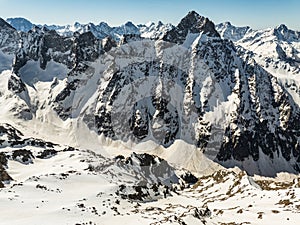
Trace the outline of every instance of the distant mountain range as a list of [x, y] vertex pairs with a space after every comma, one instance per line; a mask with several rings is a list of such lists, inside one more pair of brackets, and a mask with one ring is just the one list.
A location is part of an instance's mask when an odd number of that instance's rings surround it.
[[[293, 73], [298, 73], [300, 58], [299, 47], [293, 43], [298, 43], [300, 35], [300, 32], [294, 31], [288, 28], [286, 25], [282, 24], [277, 27], [260, 30], [254, 30], [248, 26], [242, 27], [237, 27], [228, 22], [216, 24], [216, 29], [220, 34], [222, 38], [228, 39], [234, 42], [238, 45], [256, 54], [256, 60], [265, 67], [269, 68], [271, 63], [271, 67], [277, 69], [283, 69]], [[128, 34], [139, 35], [144, 38], [157, 39], [161, 38], [164, 34], [174, 28], [175, 26], [171, 24], [163, 24], [161, 21], [156, 24], [152, 22], [142, 25], [135, 25], [131, 22], [128, 22], [123, 25], [116, 27], [110, 27], [107, 23], [102, 22], [97, 25], [91, 23], [85, 24], [81, 24], [77, 22], [72, 25], [61, 26], [57, 25], [36, 25], [24, 18], [8, 18], [6, 21], [18, 31], [27, 32], [36, 27], [43, 29], [54, 30], [61, 36], [70, 37], [76, 32], [81, 34], [90, 31], [96, 38], [101, 39], [108, 37], [110, 37], [117, 41], [119, 41], [123, 36]]]
[[32, 23], [28, 20], [24, 18], [8, 18], [6, 21], [13, 27], [18, 31], [27, 32], [36, 27], [52, 30], [54, 30], [59, 34], [67, 37], [71, 36], [76, 32], [82, 33], [90, 31], [94, 34], [94, 36], [100, 39], [110, 36], [119, 41], [123, 35], [130, 34], [135, 34], [140, 35], [143, 37], [158, 37], [164, 32], [171, 29], [174, 26], [170, 24], [164, 24], [160, 21], [156, 24], [152, 22], [145, 25], [135, 25], [131, 22], [128, 22], [120, 26], [116, 27], [111, 27], [106, 22], [102, 22], [97, 25], [93, 24], [94, 23], [82, 24], [77, 22], [72, 25], [61, 26], [59, 25], [37, 25]]

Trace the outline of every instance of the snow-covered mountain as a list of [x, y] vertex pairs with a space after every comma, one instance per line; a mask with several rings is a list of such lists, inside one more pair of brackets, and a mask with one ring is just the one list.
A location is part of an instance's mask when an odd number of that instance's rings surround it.
[[[285, 25], [282, 24], [275, 28], [262, 30], [254, 30], [249, 27], [250, 26], [240, 27], [235, 26], [228, 22], [216, 24], [216, 29], [220, 34], [222, 38], [232, 40], [235, 44], [255, 53], [255, 58], [257, 62], [269, 71], [270, 68], [276, 70], [270, 72], [279, 74], [285, 72], [292, 73], [298, 73], [299, 55], [299, 32], [288, 29]], [[59, 25], [36, 25], [23, 18], [8, 18], [6, 21], [18, 31], [28, 32], [36, 26], [43, 29], [54, 30], [61, 36], [70, 37], [74, 36], [75, 31], [81, 34], [89, 31], [98, 39], [110, 37], [116, 41], [120, 41], [124, 35], [130, 34], [139, 35], [144, 38], [157, 39], [161, 38], [174, 27], [172, 24], [163, 24], [160, 20], [156, 25], [154, 22], [150, 22], [144, 25], [134, 25], [131, 21], [117, 27], [112, 27], [103, 21], [97, 25], [93, 24], [94, 23], [82, 24], [77, 22], [72, 25], [67, 25], [63, 26]]]
[[274, 28], [270, 28], [262, 30], [253, 30], [248, 27], [236, 27], [228, 23], [223, 23], [216, 26], [222, 37], [234, 41], [236, 45], [240, 46], [254, 53], [253, 57], [254, 57], [256, 61], [269, 71], [274, 74], [299, 74], [299, 56], [300, 46], [299, 44], [300, 32], [294, 31], [288, 28], [286, 25], [282, 24]]
[[222, 38], [225, 38], [231, 40], [235, 42], [243, 38], [247, 33], [252, 31], [252, 29], [248, 26], [242, 27], [238, 27], [234, 26], [229, 22], [225, 22], [216, 25], [216, 29], [220, 34]]
[[162, 37], [167, 31], [171, 30], [174, 26], [171, 24], [163, 24], [160, 20], [157, 24], [153, 22], [150, 22], [144, 25], [142, 24], [138, 25], [139, 30], [142, 37], [147, 38], [158, 39]]
[[[296, 105], [296, 107], [299, 107], [300, 87], [299, 63], [300, 51], [300, 32], [294, 31], [288, 28], [284, 25], [280, 25], [276, 27], [262, 30], [253, 30], [246, 27], [236, 27], [227, 23], [217, 25], [217, 28], [222, 37], [232, 40], [240, 51], [245, 52], [248, 56], [248, 57], [253, 59], [263, 68], [275, 77], [280, 87], [286, 90], [286, 94], [292, 98]], [[229, 35], [236, 33], [236, 35]]]
[[[17, 49], [3, 49], [3, 54], [15, 54], [11, 72], [6, 71], [3, 75], [8, 82], [7, 91], [18, 99], [14, 106], [6, 107], [9, 114], [24, 120], [35, 120], [40, 123], [45, 119], [51, 123], [49, 116], [57, 115], [57, 121], [71, 121], [79, 126], [85, 126], [94, 135], [122, 143], [129, 148], [134, 148], [142, 143], [150, 143], [151, 148], [172, 146], [178, 140], [182, 140], [209, 155], [216, 161], [225, 166], [239, 166], [251, 174], [273, 175], [280, 171], [299, 172], [299, 111], [299, 89], [296, 78], [289, 87], [259, 63], [255, 61], [251, 51], [247, 51], [227, 39], [222, 39], [210, 20], [199, 15], [195, 12], [191, 12], [176, 26], [171, 26], [160, 33], [153, 33], [155, 38], [142, 38], [132, 23], [125, 24], [123, 28], [114, 28], [116, 32], [131, 26], [130, 33], [123, 35], [119, 43], [109, 37], [102, 39], [95, 36], [88, 25], [87, 31], [76, 32], [71, 36], [60, 36], [56, 31], [41, 27], [35, 27], [27, 33], [19, 33], [3, 21], [2, 29], [12, 37], [6, 40], [12, 43], [4, 46], [14, 46], [19, 43]], [[270, 33], [281, 37], [280, 44], [288, 37], [292, 41], [297, 41], [297, 32], [290, 34], [280, 26]], [[234, 29], [227, 22], [226, 29], [236, 30], [232, 34], [246, 33], [238, 42], [245, 46], [252, 30]], [[149, 32], [153, 29], [160, 30], [163, 24], [158, 25], [139, 26]], [[110, 30], [107, 24], [101, 23], [102, 30]], [[4, 94], [2, 103], [6, 105], [7, 98]], [[220, 32], [223, 36], [229, 32]]]
[[[138, 219], [144, 224], [209, 224], [224, 223], [233, 224], [232, 213], [238, 213], [238, 218], [234, 218], [236, 223], [257, 223], [256, 217], [267, 224], [273, 216], [285, 212], [290, 217], [284, 221], [293, 225], [299, 219], [298, 212], [300, 157], [300, 86], [299, 61], [299, 33], [291, 30], [282, 25], [276, 28], [257, 31], [246, 27], [235, 27], [229, 23], [216, 25], [192, 10], [177, 25], [153, 23], [137, 26], [129, 22], [119, 27], [111, 27], [103, 22], [98, 25], [76, 23], [72, 26], [34, 25], [27, 30], [23, 19], [0, 20], [0, 188], [1, 210], [4, 223], [17, 224], [35, 223], [80, 224], [116, 223], [125, 222], [132, 224]], [[33, 210], [40, 210], [31, 218], [15, 218], [8, 212], [12, 207], [31, 215]], [[264, 205], [273, 211], [264, 212]], [[279, 177], [272, 179], [256, 175]], [[56, 217], [46, 222], [44, 217]], [[21, 204], [25, 207], [14, 207]]]

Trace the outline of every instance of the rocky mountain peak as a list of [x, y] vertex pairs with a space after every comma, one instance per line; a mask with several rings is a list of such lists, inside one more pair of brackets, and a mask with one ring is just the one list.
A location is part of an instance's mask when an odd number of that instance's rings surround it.
[[74, 27], [80, 27], [82, 25], [78, 22], [75, 22], [74, 25]]
[[107, 28], [111, 29], [109, 25], [107, 24], [109, 23], [104, 22], [100, 22], [99, 25], [99, 27], [103, 28]]
[[300, 37], [300, 32], [294, 31], [289, 29], [285, 24], [282, 24], [274, 28], [274, 32], [273, 32], [276, 37], [280, 40], [289, 41], [294, 41], [298, 42]]
[[288, 29], [288, 28], [285, 24], [281, 24], [275, 29], [282, 31], [287, 31]]
[[136, 27], [131, 21], [127, 21], [125, 24], [125, 26], [132, 27]]
[[220, 37], [219, 33], [216, 31], [214, 23], [209, 20], [208, 18], [201, 16], [196, 12], [195, 11], [191, 11], [182, 19], [178, 25], [166, 33], [164, 37], [163, 36], [163, 40], [180, 44], [182, 44], [189, 33], [200, 33], [202, 32], [207, 35], [211, 37]]
[[140, 33], [138, 28], [130, 21], [126, 22], [125, 24], [118, 27], [114, 27], [112, 28], [116, 34], [121, 36], [127, 34], [138, 34]]
[[162, 21], [158, 21], [157, 27], [160, 27], [164, 25]]
[[[18, 48], [19, 38], [19, 34], [15, 28], [14, 28], [4, 20], [1, 17], [0, 19], [0, 50], [5, 53], [13, 54], [16, 50]], [[0, 56], [0, 71], [1, 71], [3, 67], [2, 65], [5, 64], [5, 60]]]
[[194, 11], [192, 11], [188, 13], [188, 15], [181, 20], [177, 27], [181, 30], [186, 30], [187, 28], [189, 32], [192, 33], [198, 33], [203, 32], [207, 34], [209, 36], [214, 36], [219, 37], [219, 33], [215, 30], [215, 26], [213, 22], [211, 22], [208, 18], [201, 16], [196, 12]]

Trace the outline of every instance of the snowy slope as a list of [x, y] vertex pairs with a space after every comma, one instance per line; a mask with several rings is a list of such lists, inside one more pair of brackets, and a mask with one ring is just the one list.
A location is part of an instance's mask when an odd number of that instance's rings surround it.
[[[299, 219], [299, 177], [282, 174], [274, 180], [260, 177], [250, 177], [238, 169], [217, 171], [211, 175], [201, 177], [196, 184], [174, 184], [172, 188], [167, 189], [162, 186], [144, 189], [135, 188], [132, 182], [136, 181], [134, 169], [144, 168], [138, 166], [130, 168], [130, 159], [127, 165], [125, 159], [107, 160], [103, 157], [87, 151], [74, 151], [60, 152], [48, 159], [34, 159], [32, 164], [25, 165], [9, 159], [8, 170], [14, 180], [5, 188], [0, 190], [1, 224], [110, 224], [134, 224], [138, 223], [145, 224], [185, 224], [189, 225], [202, 224], [269, 224], [270, 220], [274, 224], [296, 224]], [[88, 164], [97, 161], [97, 170]], [[148, 196], [146, 201], [140, 200], [140, 196]], [[125, 168], [121, 166], [124, 162]]]
[[216, 28], [220, 33], [223, 38], [229, 39], [233, 41], [238, 45], [254, 53], [254, 56], [258, 63], [259, 63], [267, 69], [272, 69], [277, 73], [299, 74], [299, 51], [300, 50], [299, 43], [300, 33], [296, 31], [289, 29], [286, 25], [282, 24], [274, 28], [270, 28], [262, 30], [253, 30], [249, 27], [237, 27], [233, 25], [228, 22], [216, 25]]

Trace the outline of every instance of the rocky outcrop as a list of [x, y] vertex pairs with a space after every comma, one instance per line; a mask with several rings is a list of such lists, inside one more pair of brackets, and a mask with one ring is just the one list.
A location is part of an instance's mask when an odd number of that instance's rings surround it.
[[18, 150], [14, 150], [12, 154], [11, 159], [19, 162], [23, 164], [29, 164], [33, 163], [34, 156], [33, 155], [31, 151], [29, 150], [24, 149], [20, 149]]
[[1, 151], [0, 156], [0, 188], [3, 188], [4, 186], [5, 185], [1, 182], [7, 182], [12, 180], [12, 179], [7, 172], [6, 173], [5, 167], [7, 167], [7, 161], [8, 163], [7, 156], [3, 153]]
[[177, 184], [179, 180], [175, 172], [174, 168], [169, 165], [168, 162], [156, 156], [151, 155], [146, 153], [142, 154], [132, 153], [131, 156], [124, 159], [118, 158], [116, 160], [117, 166], [122, 168], [128, 171], [132, 174], [136, 174], [141, 177], [139, 181], [138, 185], [142, 187], [143, 186], [147, 187], [147, 184], [162, 184], [171, 187], [172, 184]]

